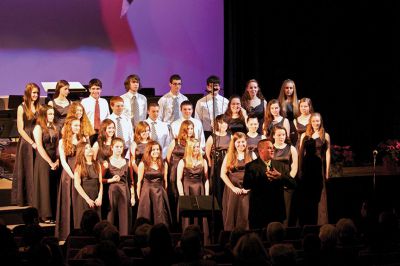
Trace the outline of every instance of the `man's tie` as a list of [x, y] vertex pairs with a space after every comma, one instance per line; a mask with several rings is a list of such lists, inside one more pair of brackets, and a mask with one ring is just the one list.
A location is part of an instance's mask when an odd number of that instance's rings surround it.
[[100, 113], [99, 100], [97, 99], [95, 104], [94, 121], [94, 128], [95, 130], [99, 130], [100, 128]]
[[158, 141], [157, 133], [155, 127], [155, 123], [157, 122], [152, 122], [151, 125], [151, 139], [155, 141]]
[[136, 126], [139, 121], [139, 106], [136, 95], [135, 97], [134, 95], [131, 100], [131, 119], [133, 120], [132, 124]]
[[179, 119], [180, 116], [179, 113], [180, 112], [179, 109], [178, 97], [175, 97], [173, 100], [173, 120], [172, 122]]
[[117, 137], [123, 138], [123, 132], [121, 122], [121, 117], [117, 117]]

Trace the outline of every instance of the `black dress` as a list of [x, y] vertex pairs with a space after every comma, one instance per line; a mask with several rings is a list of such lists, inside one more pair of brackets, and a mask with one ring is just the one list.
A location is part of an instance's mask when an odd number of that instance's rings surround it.
[[137, 218], [144, 217], [150, 220], [155, 224], [159, 223], [163, 223], [168, 226], [171, 224], [171, 214], [168, 199], [168, 197], [163, 185], [164, 175], [164, 171], [156, 170], [152, 168], [145, 169], [145, 171], [143, 179], [143, 183], [141, 189], [138, 210], [137, 214]]
[[169, 170], [170, 168], [170, 175], [168, 187], [169, 192], [167, 193], [172, 194], [176, 199], [178, 196], [177, 185], [176, 181], [178, 162], [183, 158], [185, 150], [185, 145], [180, 144], [175, 138], [175, 145], [171, 156], [170, 165]]
[[55, 101], [53, 99], [53, 105], [55, 113], [55, 121], [56, 127], [60, 133], [61, 131], [61, 130], [64, 125], [67, 114], [71, 104], [70, 100], [68, 105], [64, 107], [57, 105]]
[[[57, 175], [58, 171], [51, 170], [50, 166], [42, 157], [36, 149], [36, 152], [34, 168], [34, 185], [33, 206], [38, 209], [39, 217], [44, 218], [48, 218], [53, 216], [51, 195], [50, 184], [51, 181], [57, 179]], [[57, 152], [58, 142], [59, 136], [57, 131], [49, 126], [47, 132], [43, 131], [42, 134], [42, 143], [43, 147], [52, 161], [55, 162], [57, 158]]]
[[[87, 172], [88, 170], [87, 176], [81, 176], [81, 185], [83, 189], [90, 199], [94, 200], [97, 199], [100, 187], [99, 184], [99, 174], [95, 172], [95, 167], [99, 166], [96, 164], [87, 165]], [[98, 214], [101, 219], [101, 208], [96, 206], [94, 208], [90, 208], [85, 199], [78, 193], [76, 204], [76, 208], [73, 211], [77, 214], [73, 216], [79, 220], [74, 221], [74, 228], [79, 230], [82, 216], [85, 211], [91, 209], [95, 210]]]
[[[73, 180], [67, 173], [64, 168], [62, 171], [59, 187], [57, 206], [56, 219], [55, 236], [61, 241], [66, 240], [71, 231], [74, 227], [74, 220], [78, 220], [74, 216], [74, 212], [73, 210], [76, 205], [77, 193], [76, 189], [74, 187]], [[74, 151], [72, 155], [66, 157], [67, 162], [72, 172], [74, 172], [75, 167], [76, 155], [76, 147], [74, 144]]]
[[[14, 166], [12, 186], [11, 195], [11, 204], [17, 204], [18, 206], [33, 205], [34, 181], [34, 154], [33, 150], [32, 145], [28, 142], [22, 137], [20, 137], [17, 145], [15, 162]], [[24, 111], [23, 115], [24, 129], [27, 135], [33, 139], [33, 134], [32, 134], [36, 121], [36, 112], [34, 117], [30, 120], [26, 115], [26, 108], [24, 104], [21, 104]]]
[[262, 132], [264, 119], [265, 110], [264, 105], [264, 100], [261, 100], [260, 104], [254, 107], [249, 106], [248, 115], [252, 114], [256, 116], [258, 120], [259, 124], [259, 126], [257, 132], [260, 134], [264, 133]]
[[297, 139], [296, 143], [292, 143], [292, 145], [293, 145], [297, 148], [299, 147], [300, 141], [299, 141], [301, 136], [305, 131], [306, 133], [306, 130], [307, 126], [300, 123], [297, 117], [296, 121], [297, 119], [296, 123], [297, 127], [296, 129], [297, 133]]
[[[284, 221], [285, 225], [294, 226], [295, 226], [296, 220], [295, 210], [294, 208], [293, 197], [294, 189], [290, 189], [285, 187], [284, 192], [285, 207], [286, 213], [286, 220]], [[291, 149], [291, 145], [287, 144], [283, 149], [279, 149], [275, 147], [274, 146], [275, 153], [274, 160], [276, 160], [282, 162], [284, 166], [286, 171], [290, 173], [291, 169], [292, 158]]]
[[[225, 186], [223, 198], [223, 209], [222, 216], [223, 214], [224, 231], [231, 231], [238, 227], [248, 230], [249, 228], [248, 218], [249, 206], [249, 194], [243, 195], [236, 195], [229, 187]], [[243, 188], [243, 181], [245, 166], [245, 159], [241, 159], [243, 160], [238, 160], [238, 164], [235, 168], [228, 172], [228, 176], [230, 180], [235, 187]]]
[[[110, 208], [108, 195], [109, 185], [110, 184], [106, 183], [106, 179], [104, 177], [103, 182], [103, 193], [102, 198], [101, 215], [101, 219], [107, 219], [107, 216]], [[104, 171], [103, 167], [103, 163], [104, 161], [108, 161], [108, 158], [112, 155], [111, 146], [111, 145], [104, 144], [100, 146], [99, 147], [96, 160], [97, 159], [98, 160], [102, 167], [103, 172]]]
[[137, 145], [135, 151], [135, 159], [136, 165], [139, 165], [140, 161], [141, 162], [144, 152], [145, 148], [147, 144], [148, 143], [137, 143]]
[[215, 135], [215, 144], [212, 145], [211, 154], [215, 154], [215, 165], [210, 165], [211, 169], [210, 190], [216, 197], [219, 207], [222, 208], [222, 198], [225, 184], [220, 177], [221, 175], [221, 167], [226, 154], [228, 149], [231, 138], [231, 135], [227, 134], [228, 135], [222, 136]]
[[257, 149], [258, 143], [262, 138], [263, 135], [261, 134], [259, 134], [255, 137], [254, 138], [247, 135], [247, 145], [248, 149], [250, 152], [254, 152], [257, 156], [258, 158], [258, 151]]
[[117, 227], [119, 228], [120, 235], [128, 235], [131, 227], [132, 218], [130, 186], [131, 184], [129, 177], [128, 165], [129, 165], [127, 160], [126, 164], [119, 168], [111, 164], [110, 160], [108, 163], [109, 167], [108, 169], [107, 178], [111, 178], [115, 175], [120, 175], [120, 182], [110, 183], [108, 194], [110, 205], [110, 209], [108, 213], [107, 219], [111, 224], [115, 224], [115, 218], [118, 213], [118, 219], [119, 223]]
[[277, 122], [271, 121], [271, 123], [267, 126], [267, 130], [266, 135], [267, 137], [270, 136], [271, 133], [274, 126], [278, 125], [283, 127], [284, 122], [285, 118], [283, 116], [281, 120], [282, 121]]
[[241, 132], [245, 134], [248, 132], [246, 124], [244, 120], [240, 118], [231, 118], [228, 123], [228, 132], [232, 135], [237, 132]]
[[294, 119], [294, 114], [293, 107], [292, 103], [287, 103], [286, 106], [286, 117], [289, 121], [290, 127], [289, 137], [292, 145], [294, 145], [297, 143], [298, 137], [297, 131], [293, 121]]

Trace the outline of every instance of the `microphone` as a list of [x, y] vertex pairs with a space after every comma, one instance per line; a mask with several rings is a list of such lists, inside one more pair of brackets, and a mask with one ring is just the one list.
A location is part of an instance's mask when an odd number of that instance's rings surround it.
[[375, 151], [374, 149], [373, 154], [375, 157], [378, 153], [378, 151], [376, 150]]

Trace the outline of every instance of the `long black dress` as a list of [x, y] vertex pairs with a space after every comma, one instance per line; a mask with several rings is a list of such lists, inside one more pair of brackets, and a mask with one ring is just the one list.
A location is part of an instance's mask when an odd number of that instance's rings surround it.
[[[104, 177], [103, 180], [103, 193], [102, 198], [101, 215], [101, 219], [105, 220], [107, 217], [110, 208], [109, 201], [108, 193], [109, 189], [109, 184], [105, 182], [107, 181]], [[111, 146], [112, 145], [102, 144], [104, 145], [99, 145], [99, 149], [97, 155], [97, 159], [101, 165], [103, 170], [103, 162], [108, 160], [108, 158], [112, 155]]]
[[[34, 168], [34, 185], [33, 206], [38, 209], [39, 217], [44, 218], [48, 218], [53, 216], [52, 206], [51, 205], [52, 201], [50, 184], [57, 178], [58, 171], [53, 171], [50, 166], [42, 157], [36, 149], [36, 152]], [[59, 135], [57, 130], [52, 128], [53, 127], [48, 127], [48, 132], [42, 131], [42, 143], [43, 147], [52, 161], [55, 162], [57, 158], [56, 151], [57, 151]]]
[[294, 119], [294, 112], [292, 103], [287, 103], [286, 106], [286, 117], [289, 121], [290, 127], [289, 137], [292, 145], [294, 145], [297, 143], [298, 137], [297, 131], [293, 121]]
[[[63, 168], [61, 176], [58, 195], [57, 206], [56, 219], [55, 236], [61, 241], [66, 239], [74, 227], [74, 213], [73, 209], [76, 205], [77, 192], [74, 187], [73, 180], [67, 173]], [[72, 172], [74, 172], [76, 159], [76, 145], [74, 145], [74, 152], [71, 156], [67, 156], [66, 160]]]
[[[231, 231], [238, 227], [248, 230], [249, 228], [248, 218], [249, 208], [249, 194], [243, 195], [236, 195], [229, 187], [225, 186], [223, 198], [223, 209], [222, 216], [223, 214], [224, 231]], [[238, 164], [235, 168], [228, 172], [228, 176], [230, 180], [235, 187], [243, 188], [243, 181], [245, 166], [245, 159], [241, 159], [243, 160], [238, 160]]]
[[[13, 176], [11, 195], [11, 204], [17, 204], [18, 206], [33, 205], [33, 196], [34, 180], [33, 176], [34, 172], [34, 154], [33, 150], [32, 145], [28, 142], [22, 137], [20, 137], [17, 145]], [[24, 127], [24, 131], [33, 139], [33, 134], [32, 134], [36, 121], [36, 112], [34, 117], [30, 120], [26, 115], [26, 106], [22, 103], [22, 107], [24, 111], [23, 116]]]
[[108, 162], [109, 166], [107, 176], [108, 178], [112, 178], [115, 174], [120, 176], [120, 181], [115, 183], [111, 183], [109, 187], [108, 195], [110, 204], [110, 209], [107, 218], [108, 221], [113, 224], [115, 223], [115, 218], [118, 212], [118, 219], [119, 223], [117, 227], [119, 228], [120, 235], [128, 235], [131, 227], [132, 217], [132, 213], [130, 201], [131, 200], [130, 187], [131, 183], [129, 177], [128, 162], [120, 168], [112, 165], [110, 161]]
[[245, 134], [248, 132], [246, 124], [244, 120], [240, 118], [231, 118], [228, 123], [228, 132], [232, 135], [237, 132], [241, 132]]
[[250, 152], [254, 152], [257, 156], [257, 158], [259, 154], [257, 149], [258, 143], [262, 138], [263, 135], [261, 134], [259, 134], [255, 137], [251, 137], [247, 135], [247, 145], [248, 149]]
[[292, 143], [292, 145], [293, 145], [297, 148], [299, 148], [300, 140], [301, 135], [306, 131], [306, 128], [307, 126], [300, 123], [297, 117], [296, 121], [297, 119], [296, 123], [297, 127], [296, 129], [297, 133], [297, 141], [296, 143]]
[[[95, 167], [99, 167], [97, 164], [86, 165], [88, 171], [87, 176], [81, 176], [81, 185], [83, 189], [90, 199], [94, 200], [97, 199], [100, 187], [99, 184], [99, 174], [95, 172]], [[77, 194], [76, 207], [73, 211], [77, 214], [73, 216], [78, 218], [74, 222], [74, 228], [79, 230], [82, 216], [85, 211], [91, 209], [84, 198], [78, 193]], [[96, 206], [92, 209], [97, 212], [100, 219], [101, 212], [101, 208]]]
[[225, 156], [228, 149], [231, 138], [231, 135], [227, 134], [228, 135], [222, 136], [215, 135], [215, 144], [212, 145], [211, 154], [215, 154], [215, 164], [210, 166], [212, 170], [211, 173], [210, 186], [210, 190], [216, 197], [219, 207], [222, 208], [222, 198], [225, 184], [220, 177], [221, 173], [221, 167]]
[[169, 204], [170, 204], [172, 215], [172, 222], [174, 226], [177, 225], [177, 203], [179, 194], [177, 188], [176, 175], [177, 177], [177, 168], [179, 161], [183, 158], [185, 150], [185, 145], [180, 144], [175, 138], [175, 146], [172, 152], [169, 168], [168, 189], [167, 193], [168, 193]]
[[163, 223], [168, 226], [171, 224], [171, 215], [168, 197], [163, 185], [164, 175], [164, 171], [163, 171], [150, 168], [145, 170], [142, 187], [141, 188], [137, 217], [144, 217], [150, 220], [155, 224], [159, 223]]

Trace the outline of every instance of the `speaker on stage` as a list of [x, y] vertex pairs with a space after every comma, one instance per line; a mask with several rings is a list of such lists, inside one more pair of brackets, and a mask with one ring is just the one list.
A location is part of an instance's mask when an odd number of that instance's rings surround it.
[[178, 204], [179, 208], [179, 213], [180, 217], [190, 217], [188, 218], [197, 217], [212, 217], [212, 203], [214, 200], [214, 212], [220, 212], [221, 210], [218, 204], [216, 199], [213, 200], [213, 196], [200, 195], [198, 196], [190, 195], [188, 196], [179, 196], [179, 200]]

